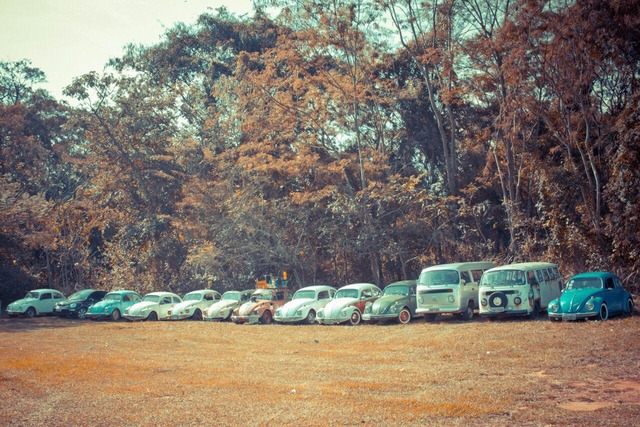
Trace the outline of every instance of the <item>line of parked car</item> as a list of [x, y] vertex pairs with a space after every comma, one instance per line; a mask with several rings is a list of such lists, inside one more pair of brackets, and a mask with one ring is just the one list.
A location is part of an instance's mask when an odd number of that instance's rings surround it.
[[564, 286], [556, 264], [540, 262], [511, 264], [496, 267], [491, 262], [467, 262], [432, 266], [423, 270], [417, 280], [406, 280], [390, 283], [383, 290], [371, 283], [355, 283], [338, 288], [322, 285], [307, 286], [294, 292], [286, 287], [286, 281], [243, 291], [229, 291], [222, 294], [212, 289], [189, 292], [183, 298], [172, 292], [153, 292], [143, 296], [133, 290], [121, 290], [109, 292], [88, 289], [76, 292], [68, 298], [55, 289], [39, 289], [29, 292], [24, 298], [8, 305], [6, 311], [12, 317], [22, 315], [29, 317], [50, 313], [55, 315], [96, 320], [178, 320], [187, 319], [213, 321], [230, 320], [237, 324], [252, 323], [267, 324], [271, 323], [342, 324], [356, 325], [364, 321], [372, 323], [393, 321], [404, 324], [417, 317], [422, 317], [428, 322], [434, 321], [437, 315], [450, 314], [469, 321], [476, 313], [491, 320], [506, 316], [525, 316], [536, 318], [546, 310], [551, 321], [586, 319], [606, 320], [610, 315], [634, 313], [634, 302], [630, 293], [623, 288], [621, 280], [612, 273], [602, 272], [582, 273], [572, 277]]

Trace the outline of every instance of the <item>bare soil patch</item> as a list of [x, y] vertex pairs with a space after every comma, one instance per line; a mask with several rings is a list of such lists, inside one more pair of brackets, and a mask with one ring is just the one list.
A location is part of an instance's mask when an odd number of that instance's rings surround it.
[[248, 325], [186, 321], [180, 322], [90, 322], [47, 317], [34, 319], [0, 319], [0, 423], [13, 426], [60, 425], [213, 425], [220, 426], [243, 425], [490, 425], [494, 426], [637, 425], [640, 415], [640, 317], [636, 316], [600, 322], [556, 323], [518, 319], [492, 322], [475, 319], [468, 323], [447, 318], [432, 324], [416, 320], [407, 325], [314, 326]]

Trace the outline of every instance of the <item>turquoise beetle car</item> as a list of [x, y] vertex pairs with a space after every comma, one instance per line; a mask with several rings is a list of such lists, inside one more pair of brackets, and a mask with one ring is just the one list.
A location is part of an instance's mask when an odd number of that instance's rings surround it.
[[120, 319], [126, 308], [141, 301], [142, 299], [141, 295], [134, 291], [126, 290], [109, 292], [102, 301], [96, 303], [90, 306], [86, 313], [86, 317], [92, 320], [105, 319], [110, 319], [116, 321]]
[[374, 301], [366, 304], [364, 312], [362, 316], [363, 320], [372, 322], [393, 320], [403, 324], [409, 323], [416, 314], [417, 303], [416, 300], [416, 280], [406, 280], [392, 283], [386, 286], [381, 297]]
[[611, 315], [618, 314], [633, 314], [634, 302], [629, 292], [623, 289], [621, 280], [612, 273], [604, 272], [588, 272], [573, 276], [567, 283], [560, 297], [550, 302], [548, 308], [548, 316], [551, 321], [572, 320], [591, 318], [604, 321]]

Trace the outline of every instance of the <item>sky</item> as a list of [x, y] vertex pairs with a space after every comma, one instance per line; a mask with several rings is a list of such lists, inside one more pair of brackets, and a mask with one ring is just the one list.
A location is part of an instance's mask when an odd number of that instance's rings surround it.
[[207, 12], [214, 13], [217, 8], [224, 6], [231, 12], [239, 15], [252, 13], [251, 0], [0, 0], [0, 61], [17, 61], [28, 58], [32, 65], [46, 73], [47, 82], [41, 86], [58, 99], [65, 99], [62, 94], [63, 88], [71, 83], [73, 78], [91, 71], [101, 71], [108, 60], [121, 55], [125, 45], [132, 43], [149, 45], [159, 42], [166, 28], [171, 28], [176, 22], [194, 23], [199, 15]]

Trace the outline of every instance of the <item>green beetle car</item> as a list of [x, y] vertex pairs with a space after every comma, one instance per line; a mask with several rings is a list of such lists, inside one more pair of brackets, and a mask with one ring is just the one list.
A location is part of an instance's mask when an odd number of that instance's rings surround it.
[[373, 302], [367, 303], [363, 316], [363, 320], [373, 322], [394, 320], [400, 323], [405, 324], [410, 322], [412, 318], [416, 316], [416, 280], [406, 280], [392, 283], [385, 287], [382, 296]]
[[140, 294], [134, 291], [128, 290], [121, 290], [108, 293], [103, 300], [90, 306], [86, 313], [86, 317], [92, 320], [107, 319], [116, 321], [120, 319], [125, 310], [132, 305], [139, 302], [143, 299]]

